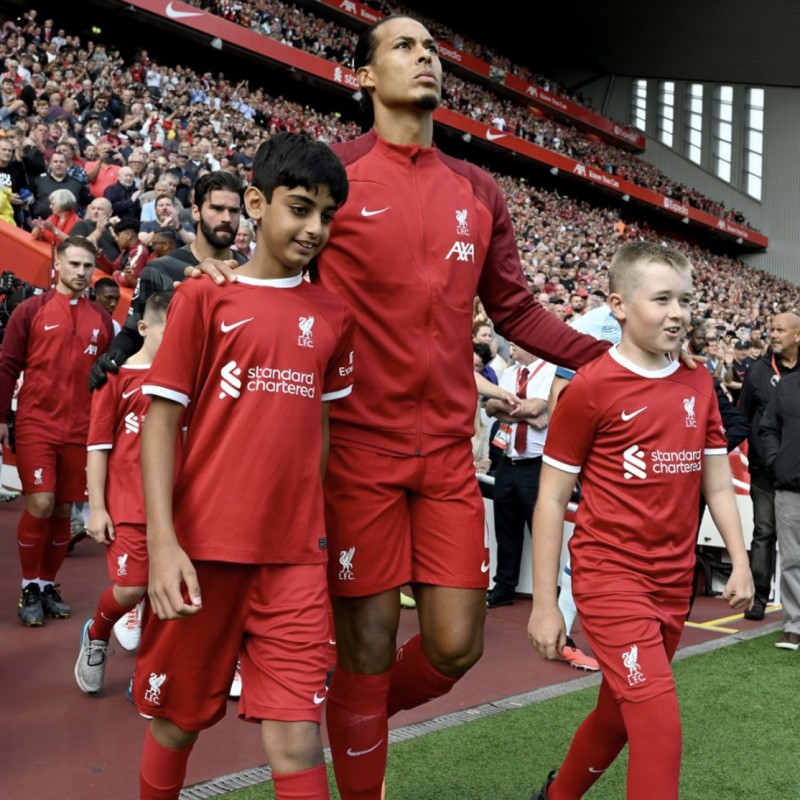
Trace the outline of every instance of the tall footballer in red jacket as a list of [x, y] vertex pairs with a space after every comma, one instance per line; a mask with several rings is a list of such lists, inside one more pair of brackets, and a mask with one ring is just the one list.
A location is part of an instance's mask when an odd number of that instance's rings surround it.
[[22, 574], [22, 591], [17, 612], [21, 622], [29, 626], [41, 626], [45, 617], [68, 618], [72, 610], [63, 600], [55, 580], [70, 540], [70, 504], [86, 499], [86, 445], [89, 423], [90, 399], [87, 382], [90, 369], [99, 354], [104, 352], [114, 335], [110, 314], [83, 296], [89, 284], [95, 264], [96, 251], [91, 241], [73, 236], [58, 245], [55, 265], [59, 275], [54, 289], [24, 301], [11, 315], [0, 356], [0, 439], [4, 448], [10, 447], [8, 417], [17, 380], [24, 370], [24, 382], [18, 398], [15, 430], [17, 465], [25, 496], [25, 508], [18, 524], [18, 542]]
[[[351, 196], [338, 214], [328, 247], [318, 256], [316, 280], [345, 299], [356, 310], [359, 371], [353, 394], [331, 410], [331, 456], [325, 487], [330, 586], [336, 619], [338, 661], [328, 698], [326, 714], [339, 791], [344, 800], [379, 798], [387, 754], [388, 716], [445, 694], [481, 656], [489, 562], [482, 501], [475, 477], [471, 446], [475, 405], [471, 334], [473, 299], [478, 293], [499, 332], [531, 352], [553, 363], [578, 366], [603, 352], [608, 346], [572, 331], [539, 306], [524, 281], [511, 220], [499, 187], [484, 170], [445, 155], [432, 144], [433, 112], [441, 98], [442, 69], [433, 37], [420, 23], [408, 17], [391, 17], [365, 31], [356, 50], [356, 75], [374, 111], [374, 129], [355, 141], [333, 146], [347, 168]], [[400, 607], [398, 587], [410, 582], [415, 589], [421, 633], [395, 650]]]

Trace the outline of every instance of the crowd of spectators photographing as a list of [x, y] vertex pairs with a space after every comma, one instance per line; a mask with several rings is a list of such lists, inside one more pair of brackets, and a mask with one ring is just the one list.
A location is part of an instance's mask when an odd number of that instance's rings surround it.
[[[353, 139], [362, 132], [358, 124], [338, 113], [322, 113], [244, 81], [236, 82], [220, 73], [158, 63], [141, 47], [127, 60], [113, 43], [82, 41], [31, 10], [17, 22], [5, 21], [0, 36], [0, 174], [7, 188], [5, 218], [29, 229], [35, 238], [58, 243], [79, 223], [90, 240], [101, 243], [101, 265], [123, 286], [135, 285], [136, 273], [128, 267], [134, 242], [120, 248], [119, 238], [134, 229], [130, 220], [138, 221], [136, 259], [140, 266], [169, 247], [191, 243], [194, 237], [190, 211], [193, 184], [206, 171], [228, 170], [246, 182], [253, 156], [259, 142], [278, 130], [304, 131], [328, 143]], [[633, 237], [664, 239], [647, 225], [623, 220], [618, 212], [536, 187], [522, 179], [496, 175], [505, 191], [517, 231], [520, 254], [532, 289], [554, 313], [570, 317], [573, 294], [607, 291], [604, 271], [617, 245]], [[768, 319], [779, 309], [797, 306], [797, 288], [728, 256], [714, 254], [700, 246], [668, 241], [688, 254], [696, 268], [697, 315], [706, 321], [709, 354], [731, 362], [736, 340], [762, 340]], [[653, 166], [623, 150], [588, 139], [572, 127], [536, 114], [450, 72], [445, 78], [445, 102], [455, 110], [707, 210], [730, 216], [720, 205], [670, 181]], [[348, 64], [356, 34], [289, 3], [224, 1], [199, 4], [206, 10], [290, 44]], [[510, 70], [509, 63], [428, 20], [439, 36]], [[86, 213], [99, 200], [105, 200], [103, 213]], [[401, 10], [392, 4], [378, 4], [383, 13]]]

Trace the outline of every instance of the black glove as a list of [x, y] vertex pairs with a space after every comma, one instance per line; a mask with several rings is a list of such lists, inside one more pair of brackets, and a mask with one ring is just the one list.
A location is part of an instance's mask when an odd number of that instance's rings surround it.
[[88, 379], [88, 384], [90, 392], [101, 387], [106, 383], [107, 379], [106, 373], [109, 372], [116, 374], [119, 370], [119, 366], [127, 360], [128, 356], [122, 350], [111, 350], [102, 354], [95, 362], [90, 372]]

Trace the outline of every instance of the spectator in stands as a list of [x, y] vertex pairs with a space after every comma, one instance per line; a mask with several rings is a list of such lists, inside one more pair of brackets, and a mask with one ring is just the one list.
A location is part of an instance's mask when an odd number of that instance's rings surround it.
[[35, 218], [32, 222], [32, 228], [31, 235], [33, 239], [40, 240], [50, 244], [58, 244], [70, 237], [70, 232], [81, 219], [76, 212], [77, 201], [75, 195], [68, 189], [58, 189], [50, 194], [50, 208], [52, 212], [48, 219]]
[[56, 152], [51, 157], [48, 171], [33, 179], [32, 186], [34, 201], [31, 210], [31, 218], [47, 218], [50, 214], [50, 195], [58, 189], [68, 189], [76, 198], [79, 209], [89, 204], [92, 198], [88, 190], [77, 181], [67, 175], [67, 163], [65, 157], [60, 153]]
[[176, 155], [176, 164], [168, 170], [177, 180], [176, 198], [185, 206], [190, 205], [190, 191], [197, 179], [198, 173], [198, 168], [189, 159], [189, 153], [184, 150], [179, 150]]
[[69, 544], [71, 502], [85, 499], [86, 438], [88, 430], [89, 395], [85, 388], [89, 369], [114, 335], [109, 314], [84, 298], [95, 264], [94, 246], [84, 239], [69, 238], [58, 245], [55, 264], [58, 275], [56, 288], [21, 302], [10, 318], [0, 354], [0, 438], [4, 449], [10, 446], [7, 419], [19, 375], [24, 367], [25, 379], [19, 395], [16, 419], [16, 453], [18, 469], [25, 494], [25, 508], [19, 522], [18, 535], [23, 584], [18, 611], [19, 620], [27, 626], [41, 626], [45, 617], [68, 618], [72, 610], [63, 600], [55, 582]]
[[197, 238], [193, 228], [189, 223], [180, 224], [178, 218], [178, 210], [175, 199], [165, 195], [158, 198], [155, 202], [156, 218], [152, 221], [142, 222], [139, 238], [149, 246], [151, 245], [154, 232], [163, 228], [171, 228], [173, 232], [173, 238], [177, 235], [182, 245], [191, 243]]
[[[779, 648], [794, 651], [800, 650], [800, 524], [800, 419], [797, 402], [800, 395], [800, 373], [795, 371], [781, 378], [774, 390], [761, 420], [760, 433], [764, 466], [774, 474], [774, 501], [775, 521], [781, 570], [780, 580], [783, 636], [774, 644]], [[800, 317], [794, 321], [800, 326]]]
[[495, 485], [493, 499], [495, 534], [497, 542], [497, 562], [493, 588], [487, 593], [486, 604], [489, 609], [512, 604], [518, 582], [526, 525], [530, 525], [538, 491], [541, 460], [549, 418], [547, 410], [547, 402], [556, 366], [539, 359], [512, 342], [511, 353], [514, 364], [504, 371], [500, 379], [500, 386], [520, 398], [523, 402], [520, 410], [514, 410], [501, 400], [491, 399], [487, 402], [486, 415], [499, 419], [501, 425], [493, 440], [502, 453], [495, 472]]
[[110, 272], [113, 278], [121, 287], [134, 288], [142, 271], [149, 260], [149, 248], [139, 240], [140, 221], [135, 217], [124, 217], [115, 224], [113, 230], [120, 253], [119, 259], [109, 265], [104, 259], [98, 259], [106, 272]]
[[15, 158], [14, 144], [9, 138], [0, 138], [0, 190], [6, 194], [13, 211], [13, 223], [22, 226], [24, 210], [27, 204], [20, 192], [26, 191], [29, 193], [27, 178], [21, 162]]
[[106, 140], [101, 140], [96, 143], [97, 160], [87, 161], [85, 168], [87, 172], [90, 185], [91, 193], [94, 197], [105, 197], [105, 190], [111, 186], [117, 181], [119, 170], [124, 164], [124, 160], [121, 154], [113, 148], [110, 142]]
[[168, 227], [155, 230], [152, 234], [152, 238], [150, 246], [151, 252], [149, 262], [161, 257], [167, 255], [177, 248], [176, 232], [173, 228]]
[[749, 355], [750, 343], [746, 341], [737, 340], [734, 346], [732, 363], [726, 365], [723, 378], [725, 387], [729, 391], [733, 404], [738, 404], [739, 397], [746, 374], [753, 362]]
[[798, 371], [798, 347], [800, 343], [800, 317], [793, 313], [781, 313], [773, 318], [770, 335], [771, 351], [753, 362], [745, 376], [739, 400], [739, 407], [751, 425], [748, 453], [748, 467], [750, 475], [750, 494], [753, 506], [753, 533], [749, 556], [756, 589], [756, 598], [752, 608], [744, 614], [747, 619], [762, 620], [770, 594], [775, 565], [777, 534], [775, 512], [775, 475], [765, 458], [761, 429], [762, 418], [779, 382], [788, 375]]
[[0, 127], [7, 129], [16, 123], [18, 116], [27, 112], [27, 107], [24, 101], [19, 96], [15, 87], [14, 82], [11, 78], [4, 78], [0, 83]]
[[163, 174], [158, 179], [154, 186], [152, 196], [148, 193], [144, 194], [141, 199], [142, 210], [140, 218], [143, 223], [152, 222], [156, 220], [156, 213], [155, 204], [158, 198], [166, 196], [173, 200], [180, 216], [183, 207], [176, 197], [176, 192], [178, 184], [174, 175], [170, 174]]
[[134, 181], [134, 171], [128, 166], [119, 167], [116, 182], [105, 189], [103, 196], [111, 202], [113, 215], [121, 218], [129, 216], [139, 218], [141, 213], [141, 209], [138, 200], [142, 190], [136, 188]]
[[93, 199], [88, 207], [85, 218], [77, 223], [69, 233], [73, 236], [80, 236], [88, 239], [100, 250], [98, 255], [101, 265], [114, 262], [121, 256], [113, 231], [113, 226], [118, 220], [113, 217], [111, 203], [105, 197]]
[[492, 369], [499, 380], [507, 366], [507, 362], [498, 354], [498, 343], [491, 323], [478, 322], [473, 324], [473, 343], [483, 342], [489, 345], [492, 351], [492, 360], [489, 365]]
[[251, 257], [255, 249], [255, 233], [253, 225], [251, 221], [247, 219], [241, 219], [235, 240], [234, 249], [249, 258]]

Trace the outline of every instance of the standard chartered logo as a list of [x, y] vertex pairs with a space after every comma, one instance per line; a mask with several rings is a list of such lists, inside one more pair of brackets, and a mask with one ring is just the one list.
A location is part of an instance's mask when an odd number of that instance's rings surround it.
[[644, 453], [637, 443], [627, 448], [623, 453], [623, 464], [624, 476], [626, 480], [636, 477], [642, 479], [647, 478], [646, 463], [643, 459]]
[[240, 396], [242, 383], [238, 376], [241, 375], [241, 368], [238, 367], [237, 362], [232, 360], [222, 367], [220, 372], [221, 376], [220, 386], [221, 390], [219, 395], [219, 399], [224, 399], [227, 395], [236, 400]]
[[309, 398], [314, 398], [316, 394], [315, 376], [314, 372], [304, 372], [288, 368], [278, 368], [257, 366], [247, 367], [243, 377], [243, 369], [232, 359], [220, 369], [220, 391], [218, 396], [221, 401], [227, 397], [238, 399], [243, 391], [250, 393], [285, 394]]

